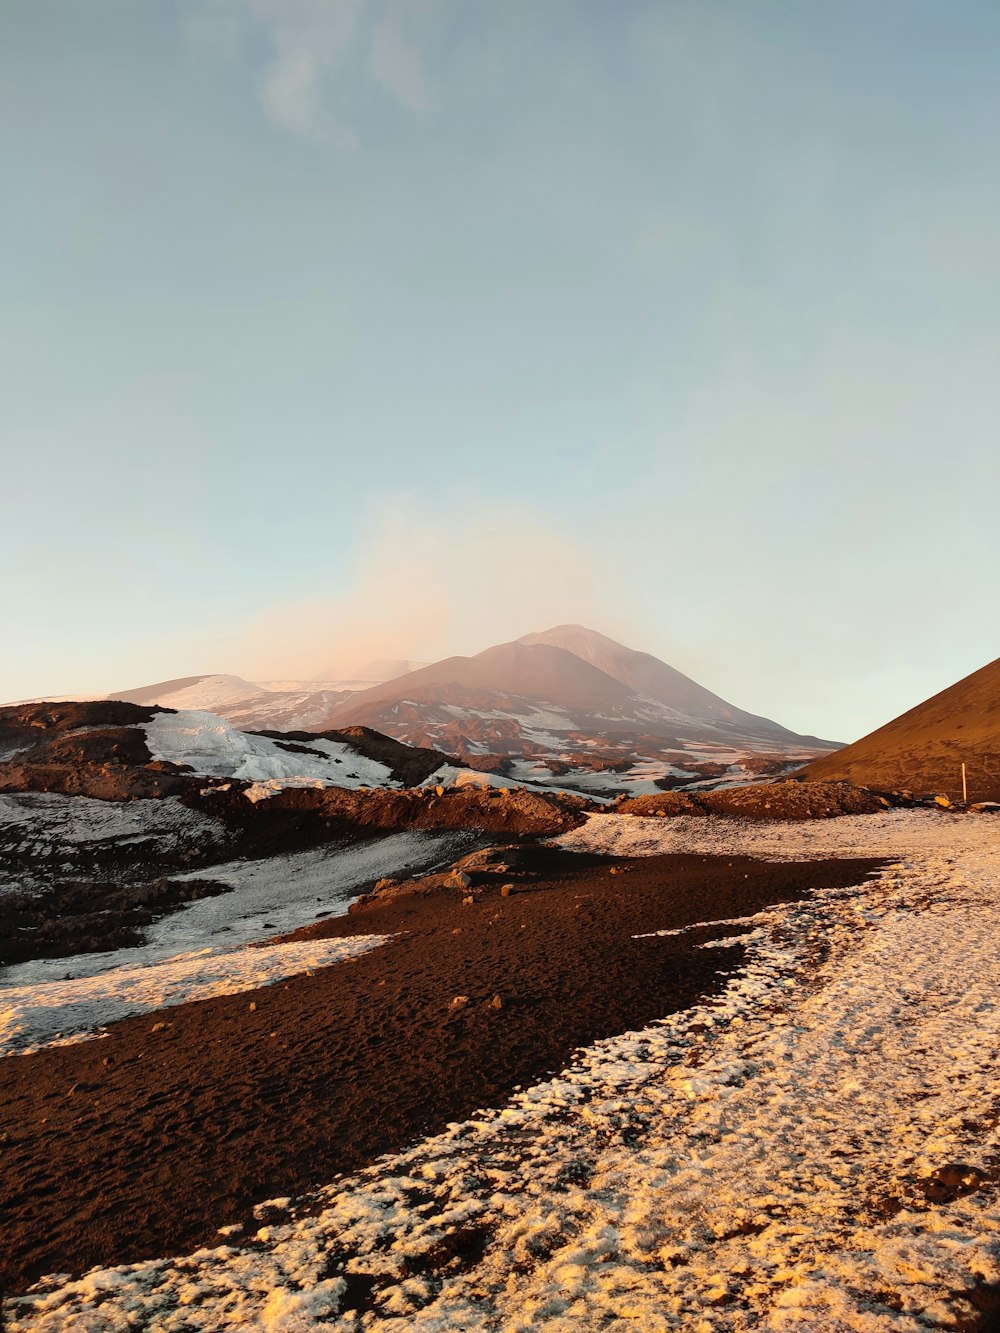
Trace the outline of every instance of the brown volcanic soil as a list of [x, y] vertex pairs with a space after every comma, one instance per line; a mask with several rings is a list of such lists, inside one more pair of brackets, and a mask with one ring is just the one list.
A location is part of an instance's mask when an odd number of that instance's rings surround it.
[[615, 807], [617, 813], [647, 816], [656, 815], [712, 815], [758, 821], [790, 820], [794, 821], [835, 817], [847, 814], [869, 814], [887, 808], [890, 802], [875, 793], [846, 782], [801, 784], [795, 780], [769, 784], [754, 784], [703, 792], [672, 791], [657, 795], [645, 795], [618, 802]]
[[[620, 862], [533, 848], [536, 879], [505, 899], [496, 888], [476, 891], [476, 904], [463, 907], [461, 892], [405, 897], [309, 928], [308, 934], [339, 937], [372, 932], [404, 932], [364, 957], [252, 993], [209, 1000], [114, 1024], [107, 1039], [0, 1060], [0, 1103], [4, 1111], [0, 1197], [4, 1220], [0, 1243], [6, 1289], [17, 1292], [40, 1274], [178, 1253], [215, 1240], [219, 1225], [250, 1219], [254, 1205], [271, 1197], [299, 1194], [507, 1097], [514, 1087], [564, 1067], [576, 1047], [647, 1023], [714, 993], [742, 956], [739, 947], [699, 952], [694, 944], [734, 930], [730, 925], [693, 931], [684, 937], [633, 939], [637, 933], [754, 913], [766, 904], [799, 898], [814, 888], [855, 884], [879, 865], [871, 860], [793, 864], [678, 856]], [[470, 998], [457, 1012], [449, 1005], [456, 994]]]
[[886, 791], [908, 791], [917, 796], [947, 795], [952, 801], [962, 800], [961, 763], [967, 764], [969, 802], [1000, 800], [1000, 658], [846, 748], [809, 764], [796, 778], [810, 782], [844, 779]]

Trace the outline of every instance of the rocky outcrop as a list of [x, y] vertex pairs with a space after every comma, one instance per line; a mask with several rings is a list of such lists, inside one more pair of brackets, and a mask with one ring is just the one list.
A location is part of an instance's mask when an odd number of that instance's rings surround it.
[[468, 786], [457, 788], [366, 789], [355, 791], [339, 788], [287, 788], [256, 804], [249, 803], [235, 784], [205, 789], [185, 797], [185, 803], [222, 818], [227, 824], [258, 828], [260, 838], [283, 826], [294, 827], [302, 836], [310, 826], [315, 840], [397, 831], [406, 828], [425, 830], [469, 829], [509, 839], [556, 835], [580, 824], [587, 812], [599, 808], [585, 798], [562, 793], [535, 793], [520, 789]]
[[614, 808], [620, 813], [648, 816], [711, 815], [759, 821], [772, 820], [802, 820], [828, 818], [846, 814], [866, 814], [889, 808], [891, 801], [885, 796], [846, 782], [802, 784], [791, 781], [769, 784], [754, 784], [705, 792], [666, 792], [661, 795], [650, 795], [619, 801]]
[[160, 797], [183, 793], [198, 785], [182, 766], [153, 760], [140, 724], [148, 721], [158, 712], [166, 711], [118, 701], [90, 701], [75, 703], [40, 703], [10, 706], [0, 709], [0, 792], [52, 792], [114, 800]]

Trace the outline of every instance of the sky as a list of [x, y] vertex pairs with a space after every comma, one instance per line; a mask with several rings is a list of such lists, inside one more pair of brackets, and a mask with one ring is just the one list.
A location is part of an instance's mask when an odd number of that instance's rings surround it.
[[376, 655], [435, 660], [565, 622], [583, 622], [667, 661], [739, 706], [801, 731], [850, 741], [999, 655], [1000, 251], [1000, 7], [990, 0], [618, 0], [164, 0], [4, 0], [0, 8], [0, 497], [0, 699], [103, 692], [217, 670], [258, 679], [331, 676]]

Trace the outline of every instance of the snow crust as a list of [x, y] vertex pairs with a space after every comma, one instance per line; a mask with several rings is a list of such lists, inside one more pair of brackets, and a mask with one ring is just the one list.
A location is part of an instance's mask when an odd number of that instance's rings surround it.
[[218, 820], [183, 806], [175, 796], [152, 801], [116, 802], [99, 800], [84, 796], [28, 792], [0, 795], [0, 829], [21, 835], [40, 855], [49, 843], [57, 848], [69, 844], [89, 845], [125, 841], [153, 841], [164, 850], [176, 850], [199, 838], [221, 843], [223, 833]]
[[[505, 1330], [683, 1330], [687, 1333], [806, 1330], [812, 1333], [924, 1333], [972, 1315], [968, 1295], [976, 1282], [1000, 1283], [1000, 1201], [994, 1176], [1000, 1152], [995, 1093], [1000, 1080], [1000, 860], [993, 820], [916, 811], [750, 829], [718, 819], [658, 821], [599, 815], [558, 842], [624, 852], [685, 851], [776, 856], [889, 856], [895, 864], [858, 888], [820, 891], [808, 902], [778, 906], [742, 923], [747, 956], [717, 1000], [585, 1049], [564, 1073], [321, 1192], [319, 1213], [300, 1217], [286, 1199], [288, 1222], [189, 1256], [93, 1271], [75, 1282], [54, 1276], [9, 1310], [12, 1333], [222, 1330]], [[929, 1182], [949, 1166], [972, 1184], [949, 1202], [932, 1203]], [[373, 1291], [364, 1314], [341, 1309], [348, 1274], [365, 1275]]]
[[337, 940], [297, 942], [234, 950], [204, 949], [149, 965], [135, 963], [100, 974], [0, 990], [0, 1056], [28, 1053], [49, 1045], [66, 1044], [103, 1035], [102, 1030], [109, 1022], [193, 1001], [260, 988], [314, 968], [322, 967], [357, 956], [385, 942], [386, 936], [368, 936]]
[[391, 778], [391, 770], [385, 765], [361, 755], [346, 744], [319, 739], [289, 751], [277, 740], [240, 731], [222, 718], [210, 712], [185, 711], [172, 714], [160, 713], [143, 726], [152, 758], [190, 766], [199, 775], [243, 779], [259, 785], [253, 799], [259, 799], [284, 786], [394, 787], [401, 785]]
[[129, 802], [109, 802], [83, 796], [28, 792], [0, 795], [0, 836], [4, 863], [0, 870], [0, 890], [38, 889], [50, 885], [55, 877], [91, 873], [92, 859], [108, 854], [118, 861], [132, 858], [153, 865], [161, 858], [170, 859], [183, 850], [218, 853], [225, 844], [226, 832], [220, 821], [182, 805], [177, 798]]
[[[5, 987], [41, 986], [52, 981], [93, 976], [123, 967], [148, 966], [200, 949], [227, 950], [299, 928], [321, 915], [340, 915], [363, 888], [379, 878], [414, 872], [452, 859], [468, 846], [468, 836], [453, 832], [443, 834], [409, 831], [345, 847], [325, 847], [258, 860], [237, 860], [174, 876], [178, 880], [208, 879], [229, 884], [232, 892], [191, 902], [146, 928], [146, 943], [137, 947], [51, 959], [37, 959], [0, 970], [0, 1006], [5, 1002]], [[166, 805], [164, 801], [135, 803], [145, 807]]]

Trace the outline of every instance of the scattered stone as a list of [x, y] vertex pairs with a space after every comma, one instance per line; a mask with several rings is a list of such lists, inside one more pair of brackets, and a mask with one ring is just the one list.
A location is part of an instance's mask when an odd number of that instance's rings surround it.
[[457, 995], [452, 998], [450, 1008], [453, 1010], [461, 1009], [468, 1005], [469, 1001], [469, 997], [466, 995]]
[[501, 996], [495, 993], [490, 1003], [490, 1007], [495, 1010], [499, 1010], [503, 1008], [503, 1002]]
[[502, 897], [506, 898], [512, 895], [515, 890], [515, 886], [510, 883], [506, 883], [501, 886], [500, 893]]

